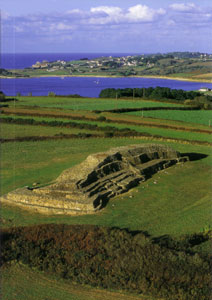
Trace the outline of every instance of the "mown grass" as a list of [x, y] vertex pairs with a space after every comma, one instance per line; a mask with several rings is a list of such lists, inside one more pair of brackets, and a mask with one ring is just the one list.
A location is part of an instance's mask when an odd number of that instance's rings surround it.
[[[166, 234], [177, 235], [185, 233], [193, 233], [203, 230], [211, 224], [211, 163], [212, 165], [210, 147], [186, 145], [173, 143], [166, 143], [182, 153], [201, 153], [208, 156], [202, 159], [190, 162], [183, 165], [178, 165], [157, 174], [143, 184], [128, 193], [111, 200], [105, 209], [95, 214], [79, 216], [54, 215], [48, 216], [32, 212], [28, 212], [18, 208], [2, 205], [1, 212], [5, 222], [4, 226], [16, 226], [43, 223], [90, 224], [113, 226], [135, 230], [145, 230], [155, 236]], [[108, 150], [112, 147], [141, 143], [145, 141], [121, 138], [119, 139], [90, 139], [85, 141], [81, 140], [77, 140], [71, 141], [63, 140], [59, 142], [55, 141], [14, 143], [11, 145], [3, 144], [2, 147], [2, 194], [22, 186], [30, 185], [34, 182], [39, 182], [43, 184], [54, 180], [65, 169], [77, 164], [82, 161], [91, 153]]]
[[91, 134], [99, 133], [98, 131], [94, 131], [82, 129], [74, 128], [70, 128], [60, 127], [62, 128], [54, 127], [41, 126], [37, 125], [36, 126], [32, 125], [28, 125], [24, 124], [24, 125], [15, 124], [1, 123], [0, 132], [0, 138], [13, 139], [19, 137], [40, 136], [53, 136], [61, 134], [68, 134], [89, 133], [93, 133]]
[[181, 121], [188, 123], [192, 123], [204, 125], [209, 127], [209, 120], [212, 127], [212, 115], [210, 110], [187, 111], [183, 111], [173, 110], [174, 111], [166, 110], [167, 111], [161, 110], [157, 110], [159, 111], [150, 111], [138, 112], [134, 112], [126, 113], [127, 115], [140, 116], [156, 118], [172, 120]]
[[89, 110], [87, 111], [96, 110], [106, 110], [122, 108], [127, 108], [132, 107], [130, 108], [150, 107], [159, 106], [163, 107], [172, 106], [176, 106], [176, 104], [172, 104], [168, 103], [158, 102], [148, 100], [118, 99], [112, 99], [90, 98], [84, 98], [50, 97], [31, 97], [24, 96], [20, 97], [16, 97], [19, 101], [12, 104], [18, 107], [25, 105], [30, 106], [36, 106], [54, 108], [70, 109], [77, 110]]
[[156, 300], [156, 298], [129, 294], [121, 292], [116, 292], [102, 289], [98, 288], [94, 288], [87, 286], [77, 285], [52, 275], [48, 275], [38, 271], [39, 270], [31, 269], [25, 265], [18, 263], [14, 263], [10, 266], [4, 267], [1, 268], [1, 299], [4, 300], [52, 300], [112, 300]]

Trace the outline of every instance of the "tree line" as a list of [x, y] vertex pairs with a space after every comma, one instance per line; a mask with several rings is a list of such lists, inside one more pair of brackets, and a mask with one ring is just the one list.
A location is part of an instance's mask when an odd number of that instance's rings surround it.
[[196, 97], [203, 95], [199, 92], [195, 91], [187, 91], [180, 89], [171, 89], [167, 87], [159, 87], [159, 86], [155, 88], [151, 87], [147, 88], [128, 88], [120, 89], [110, 88], [104, 89], [100, 92], [99, 97], [102, 98], [120, 98], [129, 97], [149, 99], [159, 99], [157, 100], [165, 99], [169, 99], [183, 101], [189, 99], [193, 100]]

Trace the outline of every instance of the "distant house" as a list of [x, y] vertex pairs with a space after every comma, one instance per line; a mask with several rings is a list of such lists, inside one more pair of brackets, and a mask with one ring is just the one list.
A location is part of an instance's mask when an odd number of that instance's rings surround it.
[[211, 89], [204, 87], [203, 87], [198, 90], [201, 92], [206, 92], [211, 91]]
[[34, 69], [40, 68], [40, 64], [36, 64], [38, 63], [32, 65], [33, 70]]
[[41, 63], [40, 66], [40, 68], [47, 68], [48, 67], [48, 63]]
[[37, 64], [33, 64], [32, 67], [33, 69], [44, 68], [48, 67], [48, 65], [49, 65], [47, 61], [43, 61], [42, 63], [38, 62], [35, 63]]

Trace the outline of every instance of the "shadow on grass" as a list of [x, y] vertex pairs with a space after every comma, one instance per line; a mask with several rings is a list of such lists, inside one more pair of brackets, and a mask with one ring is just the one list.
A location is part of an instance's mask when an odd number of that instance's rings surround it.
[[194, 161], [203, 159], [207, 157], [208, 157], [208, 155], [200, 153], [181, 153], [181, 154], [182, 157], [187, 156], [188, 156], [190, 161]]

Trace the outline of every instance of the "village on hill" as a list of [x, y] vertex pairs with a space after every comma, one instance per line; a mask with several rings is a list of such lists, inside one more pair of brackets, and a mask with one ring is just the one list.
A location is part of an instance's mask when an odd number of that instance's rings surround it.
[[189, 71], [201, 69], [205, 69], [204, 72], [209, 72], [208, 66], [208, 62], [212, 61], [212, 54], [203, 53], [177, 52], [172, 52], [174, 53], [145, 55], [146, 54], [122, 56], [118, 57], [114, 56], [105, 57], [101, 57], [94, 59], [83, 58], [79, 60], [71, 61], [58, 60], [51, 62], [44, 60], [41, 62], [38, 61], [30, 67], [34, 70], [39, 69], [45, 70], [48, 72], [54, 72], [60, 70], [68, 71], [69, 74], [84, 73], [110, 73], [107, 75], [120, 75], [124, 76], [148, 74], [165, 75], [176, 73], [183, 71]]

